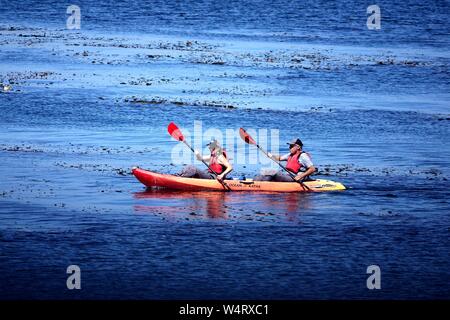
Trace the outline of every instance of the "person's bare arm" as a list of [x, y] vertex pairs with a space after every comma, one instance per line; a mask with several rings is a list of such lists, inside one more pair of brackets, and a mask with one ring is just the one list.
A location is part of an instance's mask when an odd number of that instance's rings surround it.
[[224, 172], [217, 176], [218, 179], [220, 180], [224, 180], [227, 174], [231, 172], [233, 169], [233, 168], [229, 161], [222, 155], [218, 158], [218, 163], [222, 165], [226, 168]]
[[197, 160], [202, 161], [202, 160], [205, 161], [209, 161], [211, 157], [212, 156], [202, 156], [197, 150], [195, 153]]
[[271, 154], [269, 151], [268, 156], [271, 158], [276, 161], [285, 161], [285, 159], [282, 160], [281, 158], [283, 157], [279, 155]]
[[311, 166], [304, 172], [300, 173], [296, 175], [295, 180], [298, 181], [302, 180], [307, 177], [314, 173], [316, 170], [315, 166]]

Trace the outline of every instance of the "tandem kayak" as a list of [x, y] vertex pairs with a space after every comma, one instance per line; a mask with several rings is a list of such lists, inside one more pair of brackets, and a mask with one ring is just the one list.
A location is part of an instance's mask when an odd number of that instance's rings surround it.
[[333, 191], [346, 190], [345, 186], [341, 183], [328, 180], [317, 179], [303, 182], [309, 188], [305, 188], [300, 184], [296, 182], [282, 182], [260, 181], [254, 181], [250, 179], [242, 180], [225, 180], [223, 184], [216, 180], [212, 179], [205, 179], [189, 178], [166, 174], [162, 174], [149, 171], [134, 167], [131, 171], [137, 179], [147, 187], [166, 188], [176, 190], [203, 191], [245, 191], [268, 192], [314, 192]]

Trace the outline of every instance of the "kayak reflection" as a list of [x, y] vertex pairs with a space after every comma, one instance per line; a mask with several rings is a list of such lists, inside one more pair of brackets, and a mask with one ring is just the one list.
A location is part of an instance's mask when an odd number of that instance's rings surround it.
[[[162, 214], [168, 217], [179, 218], [185, 217], [188, 218], [197, 218], [202, 216], [209, 218], [228, 218], [225, 202], [225, 198], [229, 196], [229, 194], [222, 192], [190, 192], [166, 190], [147, 190], [149, 191], [136, 193], [134, 195], [136, 199], [146, 200], [145, 205], [137, 205], [134, 207], [136, 211], [151, 213]], [[151, 204], [147, 204], [149, 200]]]
[[191, 220], [198, 219], [260, 220], [269, 221], [283, 220], [292, 221], [297, 221], [300, 215], [311, 209], [311, 198], [309, 194], [301, 193], [255, 193], [233, 192], [191, 192], [167, 190], [156, 190], [150, 189], [144, 192], [134, 193], [134, 198], [141, 202], [133, 207], [137, 213], [144, 213], [156, 215], [160, 215], [167, 218]]

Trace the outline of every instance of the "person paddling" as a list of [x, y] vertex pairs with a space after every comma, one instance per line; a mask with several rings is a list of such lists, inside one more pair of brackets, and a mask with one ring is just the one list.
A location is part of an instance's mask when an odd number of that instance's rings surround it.
[[[230, 163], [227, 158], [226, 152], [220, 145], [216, 139], [212, 139], [207, 145], [210, 151], [210, 156], [203, 156], [197, 151], [195, 151], [196, 158], [200, 161], [204, 161], [209, 162], [209, 166], [217, 175], [217, 180], [223, 181], [226, 177], [233, 169], [232, 165]], [[205, 179], [215, 179], [210, 170], [201, 170], [196, 167], [192, 165], [187, 165], [180, 174], [180, 176], [185, 177]]]
[[[309, 154], [303, 151], [303, 144], [301, 140], [297, 138], [292, 141], [288, 143], [290, 149], [290, 153], [282, 156], [276, 155], [268, 154], [273, 160], [278, 161], [287, 161], [286, 169], [295, 174], [295, 181], [302, 181], [309, 178], [310, 175], [314, 173], [316, 169], [313, 163]], [[266, 181], [292, 182], [292, 178], [288, 175], [281, 172], [276, 172], [275, 174], [258, 176], [253, 180]]]

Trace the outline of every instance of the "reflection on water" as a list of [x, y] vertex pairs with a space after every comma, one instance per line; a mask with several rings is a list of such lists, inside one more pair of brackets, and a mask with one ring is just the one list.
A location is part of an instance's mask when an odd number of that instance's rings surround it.
[[311, 195], [303, 193], [259, 193], [237, 192], [185, 192], [166, 190], [154, 190], [150, 189], [144, 192], [134, 193], [134, 198], [142, 202], [134, 207], [135, 212], [159, 215], [165, 218], [182, 219], [188, 220], [195, 219], [214, 219], [271, 221], [280, 220], [298, 222], [300, 215], [312, 207]]

